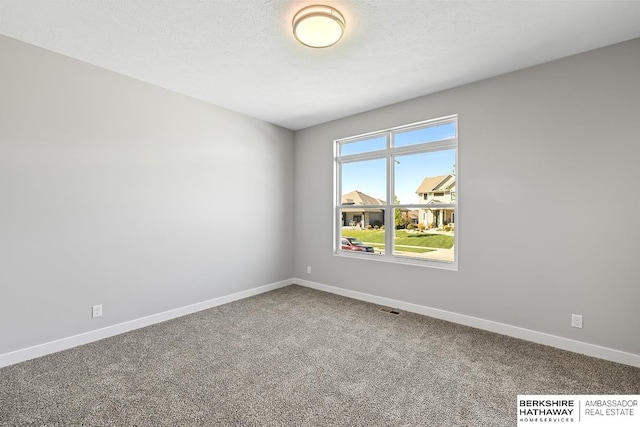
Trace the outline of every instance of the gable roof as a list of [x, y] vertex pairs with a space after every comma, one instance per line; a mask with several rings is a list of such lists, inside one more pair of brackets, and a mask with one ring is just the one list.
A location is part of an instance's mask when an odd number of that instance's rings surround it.
[[384, 205], [385, 201], [373, 197], [356, 190], [351, 192], [344, 194], [341, 201], [342, 205]]
[[431, 177], [426, 177], [420, 185], [416, 191], [417, 194], [422, 194], [439, 190], [438, 187], [443, 183], [450, 178], [453, 178], [453, 182], [455, 182], [455, 176], [451, 174], [442, 175]]

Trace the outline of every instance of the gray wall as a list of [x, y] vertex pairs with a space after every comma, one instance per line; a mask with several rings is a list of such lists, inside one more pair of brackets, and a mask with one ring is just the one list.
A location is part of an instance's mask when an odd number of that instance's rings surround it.
[[[185, 97], [0, 35], [0, 354], [283, 280], [292, 278], [293, 132]], [[104, 317], [90, 319], [90, 306], [103, 303]]]
[[[640, 39], [299, 131], [294, 135], [290, 131], [185, 97], [0, 35], [0, 354], [294, 277], [482, 318], [624, 351], [640, 354], [638, 303], [640, 299], [640, 223], [634, 219], [640, 207], [638, 196], [640, 140]], [[341, 258], [332, 255], [332, 139], [445, 115], [459, 113], [459, 272]], [[584, 314], [584, 330], [569, 327], [570, 313]], [[90, 319], [90, 305], [104, 304], [104, 317]]]
[[[640, 317], [638, 313], [640, 297], [640, 233], [638, 185], [640, 178], [640, 39], [627, 42], [296, 132], [295, 241], [295, 276], [315, 282], [468, 315], [640, 355]], [[459, 268], [457, 272], [337, 257], [332, 255], [332, 143], [335, 139], [455, 113], [459, 114], [459, 211], [456, 215], [459, 238]], [[584, 330], [570, 328], [571, 312], [584, 315]], [[306, 266], [311, 265], [313, 274], [306, 274]]]

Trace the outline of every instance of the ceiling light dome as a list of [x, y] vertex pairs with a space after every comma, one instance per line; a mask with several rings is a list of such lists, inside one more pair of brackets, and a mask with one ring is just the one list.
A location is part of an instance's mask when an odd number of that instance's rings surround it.
[[331, 46], [338, 42], [344, 34], [345, 24], [345, 19], [339, 11], [332, 7], [324, 5], [312, 5], [302, 9], [293, 17], [293, 31], [294, 35], [298, 41], [306, 46], [314, 48], [322, 48]]

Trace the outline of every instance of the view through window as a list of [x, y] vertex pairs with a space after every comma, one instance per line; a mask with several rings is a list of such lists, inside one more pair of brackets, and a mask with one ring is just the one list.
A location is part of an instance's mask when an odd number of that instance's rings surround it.
[[414, 264], [435, 265], [447, 268], [457, 268], [456, 252], [457, 174], [457, 116], [450, 116], [336, 141], [336, 150], [335, 253], [339, 255], [377, 257], [381, 259]]

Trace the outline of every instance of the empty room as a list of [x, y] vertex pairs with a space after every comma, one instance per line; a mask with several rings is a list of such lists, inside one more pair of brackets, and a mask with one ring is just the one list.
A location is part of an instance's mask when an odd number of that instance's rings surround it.
[[635, 216], [640, 210], [640, 1], [212, 0], [208, 1], [0, 0], [0, 426], [504, 426], [541, 425], [640, 426], [640, 223]]

